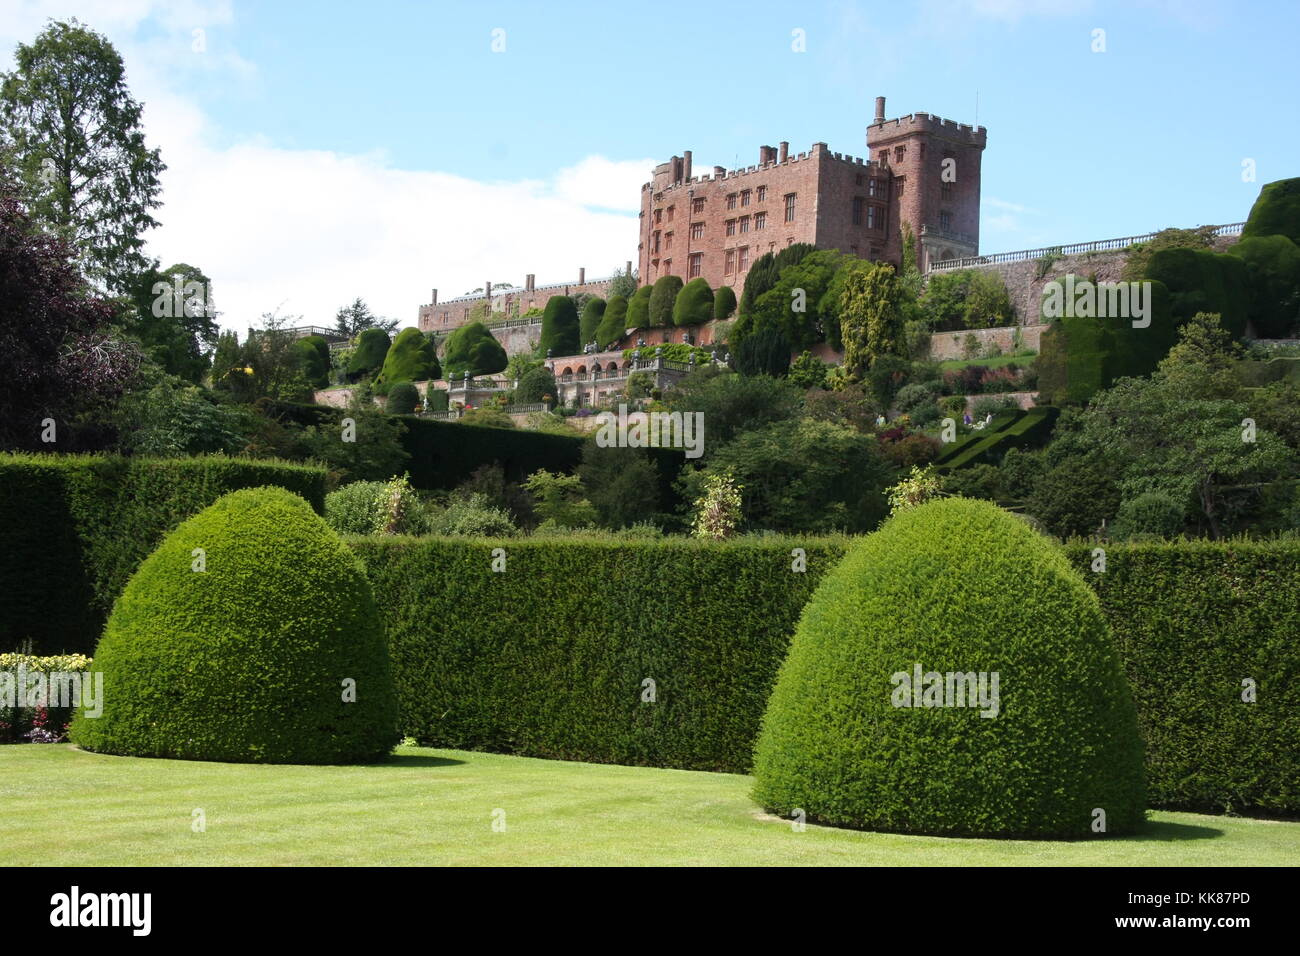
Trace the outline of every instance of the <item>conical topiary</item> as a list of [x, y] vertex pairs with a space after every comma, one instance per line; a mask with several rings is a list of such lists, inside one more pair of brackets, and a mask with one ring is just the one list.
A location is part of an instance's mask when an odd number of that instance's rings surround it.
[[93, 670], [105, 674], [102, 715], [77, 714], [70, 735], [84, 749], [115, 754], [242, 762], [299, 763], [349, 763], [382, 758], [397, 742], [397, 704], [384, 634], [367, 579], [357, 559], [304, 500], [283, 489], [266, 487], [231, 492], [179, 526], [137, 570], [117, 601], [94, 655]]
[[951, 497], [906, 509], [856, 546], [824, 580], [806, 607], [769, 703], [755, 754], [756, 800], [775, 813], [804, 812], [809, 820], [860, 828], [948, 835], [1067, 838], [1132, 832], [1144, 818], [1144, 770], [1135, 707], [1097, 598], [1057, 547], [1012, 514], [986, 502]]

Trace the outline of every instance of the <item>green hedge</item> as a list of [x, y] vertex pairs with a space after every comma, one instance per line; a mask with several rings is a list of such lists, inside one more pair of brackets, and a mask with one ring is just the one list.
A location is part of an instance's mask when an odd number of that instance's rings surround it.
[[[556, 758], [735, 772], [746, 772], [766, 699], [801, 610], [820, 577], [844, 551], [841, 539], [762, 539], [710, 545], [687, 540], [647, 541], [572, 538], [529, 541], [364, 538], [351, 541], [364, 562], [387, 628], [402, 713], [402, 732], [432, 745]], [[806, 549], [807, 571], [792, 571], [794, 547]], [[493, 547], [505, 548], [505, 571], [492, 571]], [[645, 679], [656, 682], [656, 702], [642, 703]]]
[[0, 589], [0, 650], [18, 650], [30, 639], [34, 653], [91, 652], [109, 610], [131, 574], [170, 530], [229, 491], [265, 485], [279, 485], [305, 498], [318, 513], [323, 511], [326, 471], [295, 463], [214, 457], [175, 459], [126, 458], [106, 456], [0, 454]]
[[[1130, 678], [1146, 748], [1150, 805], [1200, 812], [1300, 813], [1300, 540], [1267, 542], [1258, 541], [1151, 543], [1106, 546], [1104, 573], [1092, 572], [1094, 544], [1072, 543], [1066, 551], [1100, 597]], [[1243, 680], [1257, 681], [1257, 702], [1242, 702]]]
[[[431, 744], [571, 759], [745, 772], [766, 699], [804, 604], [821, 577], [842, 556], [847, 539], [760, 539], [708, 546], [678, 539], [638, 542], [575, 538], [515, 541], [354, 538], [386, 621], [406, 733]], [[1178, 543], [1107, 545], [1107, 573], [1091, 573], [1091, 545], [1071, 544], [1066, 552], [1097, 591], [1129, 677], [1146, 743], [1149, 805], [1160, 808], [1263, 813], [1300, 813], [1300, 565], [1300, 541], [1281, 543]], [[1261, 687], [1259, 703], [1236, 708], [1242, 677], [1255, 677]], [[640, 709], [641, 680], [656, 680], [659, 709]], [[807, 549], [808, 571], [790, 573], [790, 549]], [[490, 572], [493, 546], [506, 548], [506, 572]]]

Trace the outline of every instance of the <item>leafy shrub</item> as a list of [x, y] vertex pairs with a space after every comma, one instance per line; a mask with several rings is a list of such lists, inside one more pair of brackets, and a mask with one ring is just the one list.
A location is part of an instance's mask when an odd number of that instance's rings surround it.
[[[1098, 572], [1092, 543], [1071, 543], [1067, 552], [1099, 596], [1126, 665], [1147, 750], [1147, 777], [1151, 806], [1195, 812], [1296, 815], [1300, 802], [1300, 683], [1293, 678], [1300, 668], [1300, 600], [1300, 541], [1198, 541], [1106, 546], [1104, 571]], [[1245, 701], [1246, 677], [1258, 686], [1252, 702]]]
[[593, 434], [584, 444], [581, 463], [578, 472], [585, 494], [595, 509], [600, 524], [607, 528], [616, 529], [648, 522], [659, 512], [661, 496], [659, 473], [647, 450], [637, 448], [599, 447]]
[[420, 403], [420, 395], [416, 386], [410, 382], [398, 382], [390, 388], [385, 410], [391, 415], [408, 415], [413, 414]]
[[770, 530], [785, 533], [822, 533], [840, 530], [870, 531], [885, 513], [884, 491], [892, 470], [873, 437], [836, 424], [801, 419], [746, 430], [709, 455], [706, 469], [683, 474], [684, 497], [693, 501], [703, 496], [706, 476], [732, 473], [744, 491], [743, 512], [745, 530]]
[[972, 416], [975, 421], [979, 421], [1003, 411], [1010, 409], [1018, 409], [1019, 405], [1014, 399], [1008, 396], [981, 396], [972, 402]]
[[[810, 819], [834, 825], [948, 835], [1055, 838], [1089, 837], [1096, 807], [1104, 810], [1107, 835], [1134, 832], [1145, 818], [1142, 752], [1134, 704], [1099, 602], [1059, 549], [1009, 514], [985, 502], [946, 498], [901, 511], [878, 533], [863, 540], [823, 581], [801, 619], [769, 703], [755, 753], [755, 797], [765, 808], [784, 815], [800, 807]], [[930, 696], [933, 679], [926, 679], [927, 706], [920, 712], [922, 687], [909, 685], [919, 673], [998, 674], [999, 693], [976, 701], [973, 686], [955, 707], [962, 687], [948, 678], [948, 701]], [[962, 589], [959, 603], [949, 599], [955, 585]]]
[[[72, 725], [71, 738], [84, 749], [105, 753], [240, 762], [305, 763], [349, 763], [383, 758], [397, 742], [397, 707], [384, 634], [367, 579], [358, 560], [303, 500], [278, 487], [232, 492], [178, 527], [137, 570], [116, 604], [94, 657], [91, 673], [103, 673], [106, 689], [102, 715], [95, 718], [79, 712]], [[202, 549], [206, 565], [201, 574], [193, 569], [195, 549]]]
[[803, 351], [794, 362], [790, 364], [788, 375], [790, 383], [799, 388], [808, 389], [821, 389], [826, 388], [830, 366], [808, 351]]
[[515, 429], [515, 423], [512, 417], [500, 407], [490, 406], [479, 407], [466, 409], [459, 420], [462, 425], [466, 425], [504, 429]]
[[1246, 265], [1242, 259], [1229, 254], [1195, 249], [1165, 249], [1152, 255], [1148, 264], [1146, 278], [1162, 283], [1169, 291], [1171, 317], [1175, 327], [1180, 326], [1200, 312], [1219, 313], [1224, 327], [1238, 340], [1245, 332], [1249, 299], [1249, 284]]
[[937, 383], [931, 382], [924, 383], [914, 383], [903, 386], [896, 395], [894, 401], [895, 406], [900, 413], [907, 414], [920, 406], [934, 403], [938, 390]]
[[987, 464], [976, 464], [945, 474], [943, 481], [944, 491], [950, 495], [974, 499], [982, 499], [996, 502], [1006, 498], [1005, 479], [998, 468]]
[[422, 502], [404, 477], [387, 482], [379, 481], [364, 481], [352, 482], [326, 495], [324, 516], [327, 523], [336, 533], [364, 535], [380, 533], [391, 534], [421, 534], [427, 532], [428, 526]]
[[673, 322], [673, 312], [676, 300], [683, 287], [683, 280], [678, 276], [666, 275], [659, 278], [654, 284], [648, 303], [648, 324], [653, 327], [671, 326]]
[[528, 478], [523, 484], [534, 496], [534, 512], [544, 526], [556, 526], [562, 528], [580, 528], [595, 524], [596, 510], [586, 498], [581, 479], [575, 475], [553, 474], [544, 470], [540, 470]]
[[1035, 484], [1026, 504], [1026, 510], [1056, 536], [1063, 538], [1091, 535], [1099, 531], [1104, 521], [1114, 518], [1121, 498], [1114, 469], [1094, 456], [1085, 454], [1068, 458], [1046, 472]]
[[790, 367], [790, 344], [782, 330], [763, 326], [745, 337], [736, 349], [732, 361], [737, 371], [746, 376], [765, 375], [777, 378], [786, 375]]
[[518, 530], [509, 514], [505, 510], [493, 506], [487, 496], [480, 493], [473, 493], [466, 497], [455, 497], [442, 512], [428, 515], [430, 533], [441, 535], [460, 536], [511, 537], [517, 534]]
[[0, 648], [16, 648], [31, 640], [34, 653], [90, 652], [108, 613], [129, 577], [169, 531], [228, 491], [274, 483], [302, 495], [318, 510], [323, 509], [326, 474], [322, 468], [293, 463], [209, 457], [164, 460], [102, 456], [0, 454], [0, 509], [6, 517], [0, 528]]
[[935, 461], [942, 447], [942, 443], [936, 439], [920, 433], [903, 434], [892, 440], [881, 440], [880, 450], [887, 460], [900, 469], [929, 464]]
[[1165, 538], [1176, 536], [1182, 529], [1186, 519], [1185, 506], [1166, 495], [1156, 492], [1147, 492], [1120, 503], [1113, 531], [1114, 536], [1122, 538], [1138, 535], [1150, 535]]
[[554, 375], [549, 368], [543, 366], [528, 371], [520, 378], [515, 393], [515, 401], [520, 404], [529, 404], [545, 402], [554, 403], [559, 393]]
[[430, 411], [439, 412], [444, 412], [449, 410], [449, 397], [447, 389], [436, 389], [429, 385], [426, 395], [426, 402]]

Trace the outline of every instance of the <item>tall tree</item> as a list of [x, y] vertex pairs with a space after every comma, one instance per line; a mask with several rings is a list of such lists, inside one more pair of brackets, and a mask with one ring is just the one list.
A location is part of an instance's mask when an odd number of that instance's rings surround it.
[[77, 415], [104, 409], [135, 381], [142, 358], [136, 345], [117, 338], [112, 329], [113, 305], [90, 294], [64, 239], [38, 230], [20, 204], [14, 188], [0, 181], [0, 448], [69, 449], [72, 445], [65, 425]]
[[351, 340], [361, 332], [371, 328], [377, 328], [391, 336], [401, 320], [395, 319], [387, 319], [376, 316], [362, 298], [358, 297], [349, 305], [341, 307], [336, 314], [335, 323], [338, 334]]
[[90, 279], [112, 291], [125, 291], [134, 277], [150, 266], [143, 252], [143, 233], [157, 224], [150, 211], [161, 205], [159, 175], [165, 168], [157, 149], [147, 148], [141, 126], [141, 105], [128, 93], [122, 59], [106, 38], [76, 22], [52, 22], [31, 45], [19, 44], [15, 54], [16, 69], [0, 81], [0, 109], [10, 153], [22, 179], [23, 195], [35, 220], [56, 230], [73, 244]]
[[899, 354], [902, 342], [902, 296], [896, 274], [891, 265], [861, 261], [847, 266], [850, 270], [843, 282], [838, 310], [845, 355], [844, 367], [852, 374], [860, 376], [877, 360], [887, 354]]
[[123, 321], [125, 330], [139, 340], [151, 358], [167, 372], [195, 384], [199, 383], [208, 368], [210, 354], [215, 347], [220, 333], [211, 292], [211, 281], [196, 267], [180, 262], [161, 271], [155, 265], [131, 280], [129, 310]]

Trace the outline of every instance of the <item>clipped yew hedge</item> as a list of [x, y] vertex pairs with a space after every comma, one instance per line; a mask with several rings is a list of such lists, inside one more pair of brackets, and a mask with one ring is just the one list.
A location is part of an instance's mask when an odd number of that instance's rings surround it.
[[324, 511], [325, 469], [290, 463], [219, 457], [160, 459], [80, 455], [2, 454], [0, 458], [0, 600], [0, 651], [21, 649], [29, 640], [35, 654], [90, 653], [113, 603], [132, 573], [168, 532], [227, 492], [248, 487], [277, 484], [305, 498], [318, 513]]
[[[1068, 554], [1100, 597], [1129, 676], [1145, 741], [1150, 805], [1157, 807], [1215, 813], [1294, 814], [1300, 811], [1300, 539], [1270, 541], [1186, 541], [1105, 546], [1105, 571], [1095, 572], [1094, 544], [1070, 543]], [[1243, 700], [1246, 679], [1256, 683], [1254, 703]]]
[[94, 654], [91, 675], [103, 674], [103, 713], [78, 712], [69, 733], [82, 749], [121, 755], [258, 763], [351, 763], [381, 759], [397, 744], [397, 710], [384, 634], [365, 573], [357, 558], [303, 499], [281, 488], [265, 487], [231, 492], [175, 529], [137, 570], [118, 599]]
[[1131, 833], [1142, 824], [1145, 810], [1142, 747], [1132, 697], [1097, 597], [1055, 544], [1015, 516], [988, 502], [948, 497], [905, 510], [854, 546], [842, 563], [825, 577], [803, 615], [766, 711], [755, 757], [755, 800], [782, 816], [801, 809], [809, 820], [860, 828], [957, 836], [1087, 838], [1103, 812], [1105, 834]]
[[[387, 630], [405, 733], [428, 745], [565, 759], [746, 773], [765, 702], [801, 610], [821, 575], [839, 559], [844, 544], [838, 539], [761, 539], [711, 545], [687, 540], [544, 539], [519, 541], [364, 538], [351, 542], [365, 563]], [[793, 571], [795, 547], [806, 549], [807, 571]], [[504, 548], [505, 571], [493, 572], [493, 548]]]

